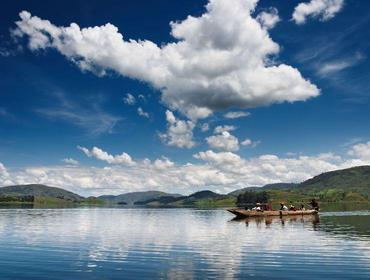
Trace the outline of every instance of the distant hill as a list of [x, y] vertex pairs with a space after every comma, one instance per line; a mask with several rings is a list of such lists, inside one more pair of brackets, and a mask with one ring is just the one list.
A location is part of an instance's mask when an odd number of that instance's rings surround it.
[[[276, 202], [281, 201], [306, 201], [312, 198], [320, 199], [320, 201], [333, 202], [355, 201], [359, 202], [364, 201], [370, 201], [370, 166], [361, 166], [336, 171], [326, 172], [307, 180], [299, 184], [279, 183], [266, 185], [256, 190], [256, 188], [252, 188], [253, 192], [264, 191], [268, 192], [269, 199]], [[247, 187], [244, 192], [250, 191]], [[238, 196], [243, 194], [243, 192], [238, 194]]]
[[218, 194], [214, 192], [207, 190], [202, 191], [196, 192], [186, 197], [185, 199], [210, 199], [223, 197], [225, 195]]
[[295, 191], [302, 194], [313, 195], [323, 199], [332, 200], [350, 200], [355, 201], [368, 200], [370, 197], [370, 166], [360, 166], [351, 168], [323, 173], [299, 184], [294, 190]]
[[23, 196], [46, 197], [72, 201], [79, 201], [84, 198], [79, 195], [69, 191], [59, 188], [38, 184], [31, 184], [27, 185], [18, 185], [3, 187], [0, 188], [0, 196], [10, 196], [14, 197]]
[[225, 195], [218, 194], [208, 190], [204, 191], [200, 191], [192, 194], [188, 196], [176, 197], [163, 196], [156, 199], [151, 199], [144, 201], [140, 201], [135, 204], [138, 205], [142, 205], [160, 207], [209, 207], [229, 205], [231, 200], [231, 205], [235, 202], [235, 198]]
[[251, 192], [260, 191], [261, 189], [261, 187], [244, 187], [246, 188], [238, 189], [228, 193], [227, 195], [236, 197], [241, 194], [247, 191]]
[[172, 197], [174, 198], [182, 196], [178, 194], [171, 194], [163, 192], [157, 191], [146, 191], [144, 192], [135, 192], [127, 193], [115, 196], [113, 195], [107, 195], [99, 196], [98, 199], [102, 200], [107, 203], [111, 204], [132, 205], [140, 201], [143, 201], [157, 199], [161, 197]]
[[268, 184], [261, 187], [248, 187], [240, 189], [238, 189], [227, 194], [227, 195], [236, 197], [241, 194], [247, 192], [245, 191], [252, 192], [259, 192], [265, 190], [274, 190], [291, 189], [297, 186], [299, 184], [293, 183], [275, 183], [271, 184]]
[[[332, 202], [353, 201], [359, 202], [363, 201], [370, 202], [370, 166], [360, 166], [351, 168], [323, 173], [299, 184], [289, 183], [284, 183], [270, 184], [260, 187], [252, 187], [236, 190], [225, 195], [220, 194], [207, 190], [196, 192], [187, 196], [156, 191], [133, 192], [119, 195], [105, 195], [97, 197], [91, 197], [85, 198], [77, 194], [63, 189], [37, 184], [8, 186], [0, 188], [0, 203], [14, 203], [53, 204], [57, 203], [100, 204], [139, 205], [157, 207], [218, 207], [235, 206], [238, 197], [246, 192], [260, 193], [266, 192], [270, 201], [277, 203], [280, 201], [307, 201], [312, 198], [316, 198], [322, 201]], [[251, 197], [256, 194], [250, 194]]]
[[298, 186], [300, 190], [314, 190], [316, 191], [328, 188], [335, 188], [338, 190], [352, 190], [350, 189], [359, 190], [363, 190], [370, 191], [370, 166], [360, 166], [351, 168], [323, 173], [319, 175], [307, 180], [303, 182]]
[[163, 206], [172, 204], [178, 201], [182, 200], [183, 196], [178, 197], [168, 196], [162, 196], [160, 197], [146, 200], [140, 201], [138, 201], [134, 203], [135, 205], [150, 206]]
[[212, 201], [220, 199], [225, 197], [225, 195], [218, 194], [208, 190], [204, 190], [206, 191], [200, 191], [192, 194], [188, 196], [184, 197], [180, 200], [177, 200], [175, 203], [176, 206], [186, 206], [190, 207], [191, 206], [195, 206], [199, 205], [208, 201]]

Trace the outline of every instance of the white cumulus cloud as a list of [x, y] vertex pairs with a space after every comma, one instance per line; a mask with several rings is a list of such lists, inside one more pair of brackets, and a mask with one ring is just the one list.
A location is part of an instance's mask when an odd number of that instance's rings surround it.
[[252, 141], [251, 139], [247, 138], [240, 143], [242, 146], [246, 146], [254, 148], [255, 147], [259, 145], [260, 143], [260, 141]]
[[138, 115], [142, 117], [147, 118], [149, 119], [150, 117], [149, 113], [145, 112], [141, 107], [138, 107], [137, 111]]
[[11, 185], [14, 183], [10, 180], [10, 174], [9, 174], [7, 169], [0, 161], [0, 184], [1, 182], [2, 186]]
[[171, 161], [171, 160], [166, 157], [162, 157], [161, 159], [156, 159], [154, 162], [154, 167], [158, 168], [159, 169], [166, 169], [174, 166], [175, 164], [175, 163]]
[[202, 132], [210, 131], [209, 130], [210, 128], [208, 123], [203, 123], [200, 127]]
[[217, 166], [225, 165], [232, 166], [240, 166], [244, 164], [244, 160], [238, 155], [234, 153], [230, 152], [215, 152], [211, 150], [209, 150], [205, 152], [200, 152], [194, 155], [195, 158], [205, 161]]
[[257, 19], [264, 28], [269, 29], [273, 28], [280, 20], [280, 18], [278, 14], [278, 10], [275, 8], [271, 8], [267, 11], [264, 11], [259, 14], [258, 15], [256, 19]]
[[126, 153], [123, 152], [122, 154], [118, 155], [113, 155], [109, 154], [105, 151], [97, 147], [94, 147], [90, 150], [84, 147], [78, 146], [78, 150], [79, 148], [83, 153], [89, 157], [92, 157], [106, 162], [110, 164], [116, 164], [131, 165], [135, 165], [135, 163], [132, 159], [131, 156]]
[[174, 146], [181, 148], [191, 148], [196, 145], [193, 139], [193, 130], [195, 125], [192, 121], [188, 120], [181, 120], [177, 119], [171, 111], [167, 110], [166, 112], [167, 128], [167, 132], [158, 134], [160, 137], [167, 145]]
[[[15, 36], [28, 38], [28, 45], [31, 50], [54, 48], [84, 71], [91, 71], [98, 75], [103, 75], [108, 71], [114, 71], [126, 77], [146, 82], [162, 92], [161, 100], [173, 110], [177, 110], [194, 120], [207, 117], [215, 111], [231, 108], [248, 108], [268, 105], [276, 103], [302, 101], [319, 95], [319, 89], [308, 80], [304, 78], [297, 69], [289, 65], [276, 63], [270, 57], [278, 55], [280, 48], [270, 37], [267, 29], [276, 23], [276, 17], [271, 14], [260, 15], [259, 21], [252, 16], [257, 4], [258, 0], [209, 0], [205, 13], [199, 16], [189, 16], [184, 20], [171, 22], [171, 34], [175, 40], [166, 44], [158, 45], [148, 40], [127, 39], [119, 32], [117, 27], [110, 23], [100, 26], [81, 28], [76, 22], [64, 27], [55, 25], [49, 21], [32, 15], [26, 11], [20, 12], [20, 20], [16, 22], [17, 28], [12, 32]], [[325, 19], [335, 12], [327, 12]]]
[[308, 17], [317, 18], [322, 21], [327, 21], [333, 18], [342, 8], [344, 4], [344, 0], [312, 0], [307, 3], [299, 3], [295, 8], [292, 17], [296, 24], [304, 24]]
[[252, 140], [248, 138], [246, 139], [245, 140], [241, 142], [241, 145], [245, 146], [249, 146], [253, 144]]
[[125, 103], [129, 105], [134, 105], [136, 103], [136, 99], [132, 94], [128, 93], [127, 93], [125, 97], [123, 98], [124, 102]]
[[206, 140], [209, 146], [216, 149], [226, 151], [235, 151], [239, 150], [239, 143], [238, 138], [232, 135], [227, 131], [223, 131], [221, 134], [207, 137]]
[[353, 146], [352, 147], [348, 152], [349, 155], [354, 156], [360, 159], [369, 160], [370, 160], [370, 141], [365, 143], [360, 143]]
[[219, 126], [215, 127], [214, 132], [215, 133], [221, 133], [225, 131], [228, 131], [229, 132], [237, 129], [238, 128], [232, 125], [221, 125], [223, 126]]
[[[363, 165], [370, 165], [369, 148], [369, 141], [351, 146], [348, 151], [349, 157], [345, 158], [332, 153], [326, 153], [310, 156], [292, 154], [288, 157], [280, 157], [276, 155], [266, 154], [250, 158], [244, 158], [232, 152], [223, 151], [217, 152], [211, 150], [195, 153], [194, 157], [197, 162], [193, 163], [178, 164], [163, 156], [153, 162], [149, 160], [135, 161], [134, 165], [108, 164], [113, 158], [95, 149], [96, 157], [102, 158], [108, 165], [104, 167], [72, 166], [65, 165], [48, 167], [43, 166], [11, 169], [0, 163], [0, 185], [37, 183], [60, 187], [85, 195], [116, 194], [133, 191], [158, 190], [169, 192], [177, 192], [185, 194], [204, 189], [208, 189], [225, 193], [240, 188], [248, 186], [260, 186], [271, 183], [282, 182], [300, 182], [323, 172]], [[85, 148], [80, 149], [92, 156], [93, 152]]]

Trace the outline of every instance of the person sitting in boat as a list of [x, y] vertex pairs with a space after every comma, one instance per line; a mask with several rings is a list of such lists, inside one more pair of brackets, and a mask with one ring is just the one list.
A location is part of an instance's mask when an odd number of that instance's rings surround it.
[[296, 211], [296, 208], [293, 204], [291, 200], [290, 203], [289, 210], [292, 211]]
[[304, 204], [302, 202], [300, 209], [301, 211], [305, 211], [306, 210]]
[[257, 211], [262, 211], [263, 210], [260, 203], [256, 203], [256, 206], [251, 209]]
[[265, 204], [264, 210], [267, 211], [272, 211], [273, 209], [272, 204], [270, 203], [266, 203], [268, 204]]
[[319, 205], [318, 202], [314, 199], [312, 199], [310, 203], [312, 209], [313, 209], [317, 211], [319, 211], [320, 207], [319, 209]]
[[285, 211], [289, 210], [288, 209], [288, 207], [284, 204], [286, 203], [281, 202], [280, 205], [280, 207], [281, 205], [280, 210]]

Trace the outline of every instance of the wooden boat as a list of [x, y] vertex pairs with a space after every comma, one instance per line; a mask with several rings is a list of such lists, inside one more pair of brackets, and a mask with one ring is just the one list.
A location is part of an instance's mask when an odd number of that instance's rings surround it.
[[226, 210], [240, 218], [253, 217], [276, 216], [281, 216], [279, 217], [286, 216], [307, 215], [314, 215], [318, 214], [318, 211], [314, 210], [297, 210], [295, 211], [291, 210], [283, 211], [281, 210], [265, 211], [247, 210], [235, 208], [236, 209], [228, 209]]
[[296, 222], [301, 223], [311, 223], [314, 225], [318, 224], [320, 221], [319, 215], [291, 215], [287, 216], [268, 216], [246, 217], [240, 217], [236, 216], [232, 218], [229, 222], [239, 222], [237, 223], [243, 222], [247, 224], [247, 225], [255, 223], [256, 224], [264, 224], [269, 225], [273, 223], [280, 223], [284, 225], [286, 223], [292, 223]]

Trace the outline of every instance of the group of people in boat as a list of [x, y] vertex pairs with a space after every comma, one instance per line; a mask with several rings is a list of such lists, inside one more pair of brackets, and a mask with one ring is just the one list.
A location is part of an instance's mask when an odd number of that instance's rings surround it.
[[[302, 203], [299, 208], [298, 208], [294, 206], [292, 200], [288, 206], [283, 202], [280, 203], [280, 209], [278, 210], [285, 211], [296, 211], [298, 210], [303, 211], [307, 210], [304, 204]], [[266, 204], [256, 203], [256, 206], [252, 208], [252, 210], [259, 211], [273, 211], [272, 205], [268, 203]], [[314, 199], [313, 198], [309, 204], [310, 208], [308, 209], [319, 211], [319, 206], [318, 202]]]
[[[306, 208], [304, 204], [302, 203], [298, 209], [293, 204], [291, 200], [289, 207], [284, 204], [286, 203], [282, 202], [280, 204], [280, 210], [285, 211], [294, 211], [299, 210], [303, 211], [307, 209]], [[314, 199], [313, 198], [309, 204], [311, 210], [314, 210], [319, 211], [319, 206], [318, 202]]]

